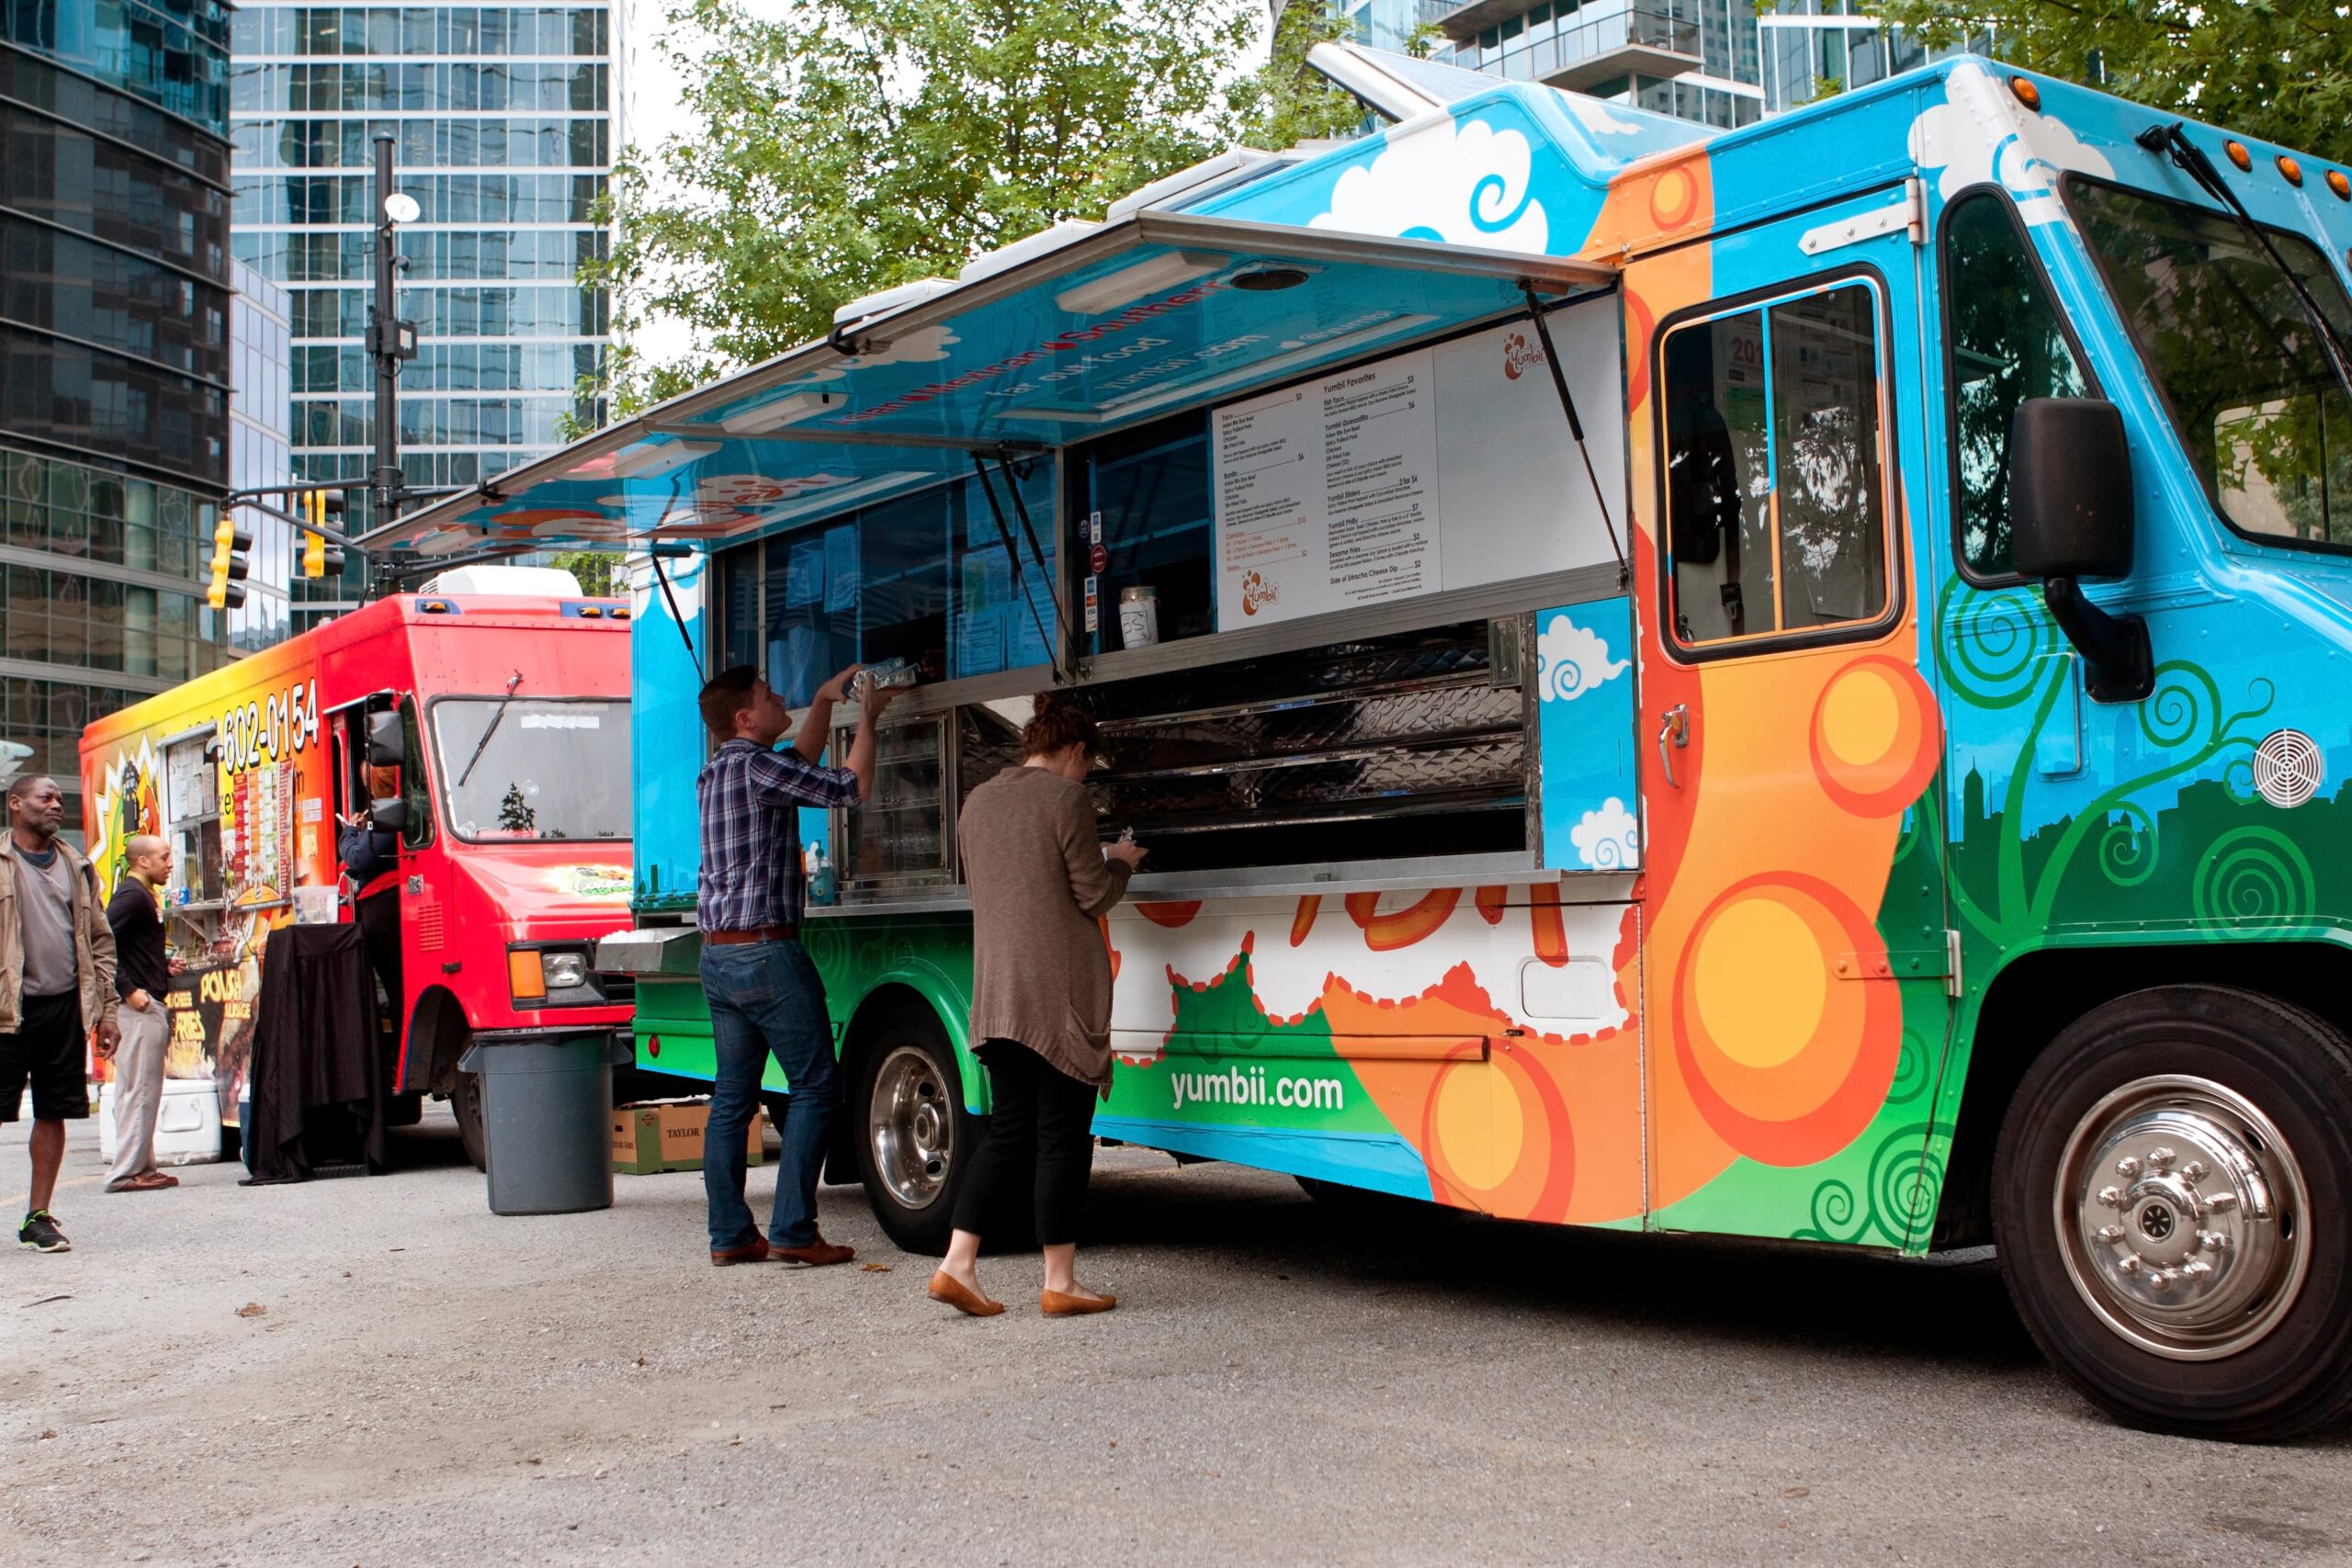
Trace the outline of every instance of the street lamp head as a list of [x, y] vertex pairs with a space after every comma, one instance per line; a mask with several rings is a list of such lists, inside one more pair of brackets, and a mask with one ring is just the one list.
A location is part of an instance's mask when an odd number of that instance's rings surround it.
[[392, 222], [405, 223], [416, 221], [421, 214], [421, 206], [414, 197], [404, 192], [395, 192], [384, 197], [382, 205], [384, 216]]

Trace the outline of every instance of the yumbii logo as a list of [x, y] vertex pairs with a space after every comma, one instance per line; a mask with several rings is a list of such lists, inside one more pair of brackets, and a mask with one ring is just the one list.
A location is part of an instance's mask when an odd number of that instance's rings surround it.
[[1188, 1104], [1271, 1105], [1317, 1111], [1340, 1111], [1345, 1109], [1345, 1083], [1340, 1079], [1310, 1077], [1271, 1077], [1263, 1066], [1236, 1066], [1209, 1073], [1176, 1073], [1170, 1075], [1174, 1106], [1179, 1111]]

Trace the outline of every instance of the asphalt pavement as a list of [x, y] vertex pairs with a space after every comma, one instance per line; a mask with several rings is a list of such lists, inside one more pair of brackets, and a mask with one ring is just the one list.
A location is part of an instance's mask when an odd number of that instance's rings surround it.
[[[2352, 1430], [2263, 1450], [2154, 1437], [2109, 1426], [2040, 1364], [1987, 1262], [1927, 1263], [1505, 1224], [1413, 1211], [1348, 1219], [1306, 1200], [1287, 1179], [1125, 1149], [1100, 1155], [1080, 1278], [1122, 1296], [1112, 1314], [1056, 1322], [1036, 1314], [1035, 1255], [984, 1259], [983, 1282], [1012, 1310], [969, 1321], [923, 1297], [930, 1263], [890, 1247], [854, 1188], [823, 1190], [823, 1228], [860, 1250], [847, 1268], [708, 1267], [696, 1175], [617, 1177], [612, 1211], [534, 1220], [493, 1217], [443, 1114], [398, 1137], [395, 1175], [240, 1190], [232, 1165], [186, 1167], [169, 1193], [103, 1195], [91, 1122], [76, 1126], [56, 1208], [77, 1250], [0, 1258], [0, 1536], [42, 1564], [920, 1563], [927, 1567], [1335, 1562], [1614, 1564], [2090, 1563], [2248, 1565], [2352, 1562]], [[0, 1127], [0, 1200], [22, 1212], [26, 1127]], [[772, 1168], [752, 1172], [753, 1204], [764, 1215]]]

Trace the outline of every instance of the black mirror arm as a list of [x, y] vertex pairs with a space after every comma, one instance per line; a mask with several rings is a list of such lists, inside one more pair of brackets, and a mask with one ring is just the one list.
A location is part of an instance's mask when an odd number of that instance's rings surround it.
[[2151, 644], [2144, 617], [2135, 615], [2117, 616], [2098, 607], [2083, 593], [2077, 578], [2053, 577], [2044, 580], [2044, 597], [2055, 622], [2085, 660], [2086, 689], [2093, 700], [2108, 704], [2144, 701], [2154, 691], [2154, 678]]

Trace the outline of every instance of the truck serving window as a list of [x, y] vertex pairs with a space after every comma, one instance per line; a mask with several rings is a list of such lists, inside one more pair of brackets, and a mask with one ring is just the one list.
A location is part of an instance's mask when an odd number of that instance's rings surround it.
[[626, 701], [452, 697], [434, 700], [429, 708], [452, 832], [466, 841], [622, 840], [630, 831], [630, 709]]
[[1982, 191], [1964, 197], [1949, 208], [1944, 224], [1943, 293], [1947, 302], [1957, 529], [1961, 560], [1973, 576], [2004, 578], [2012, 572], [2007, 482], [2008, 440], [2015, 410], [2024, 399], [2089, 396], [2091, 385], [2005, 196]]
[[[2190, 461], [2222, 516], [2239, 532], [2269, 543], [2352, 550], [2352, 408], [2285, 276], [2229, 216], [2072, 176], [2065, 194], [2132, 337], [2162, 390]], [[2341, 336], [2352, 337], [2352, 306], [2320, 251], [2287, 231], [2270, 231], [2271, 240]]]
[[1674, 626], [1678, 641], [1690, 647], [1877, 622], [1889, 604], [1885, 453], [1874, 289], [1858, 280], [1676, 326], [1664, 338], [1661, 381], [1666, 434], [1666, 512]]

